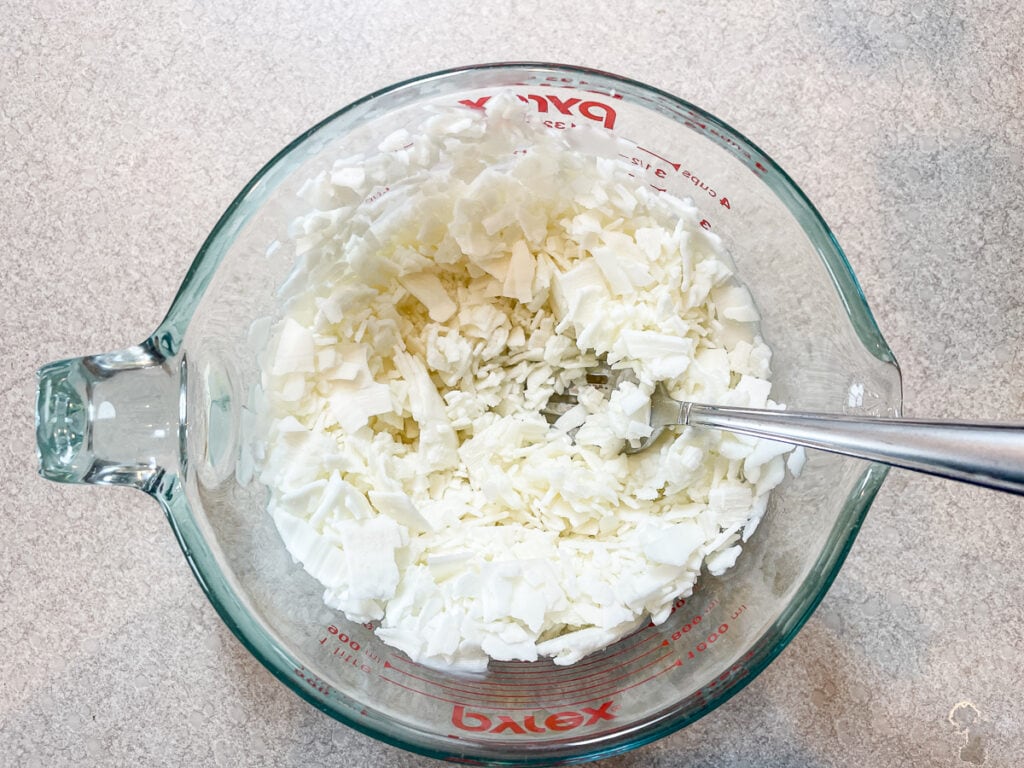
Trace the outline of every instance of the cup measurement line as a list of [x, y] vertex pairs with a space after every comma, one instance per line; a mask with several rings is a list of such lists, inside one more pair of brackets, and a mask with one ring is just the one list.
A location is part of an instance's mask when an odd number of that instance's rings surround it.
[[[647, 678], [625, 687], [602, 695], [571, 703], [558, 703], [550, 705], [540, 702], [534, 707], [501, 707], [502, 711], [513, 712], [527, 712], [531, 713], [546, 710], [576, 707], [618, 695], [632, 689], [645, 684], [678, 667], [682, 666], [682, 660], [677, 658], [674, 662]], [[381, 674], [381, 679], [385, 681], [412, 693], [418, 694], [435, 700], [457, 705], [465, 705], [463, 702], [429, 693], [403, 684]]]
[[[551, 692], [561, 697], [578, 694], [602, 688], [606, 685], [627, 678], [631, 675], [655, 665], [674, 655], [674, 651], [670, 652], [628, 673], [617, 676], [594, 685], [585, 686], [581, 688], [555, 690]], [[436, 682], [395, 667], [386, 662], [385, 668], [394, 669], [398, 672], [411, 678], [451, 693], [477, 697], [489, 703], [488, 691], [469, 690]], [[519, 699], [533, 699], [534, 695], [527, 693], [502, 694], [491, 693], [491, 695], [500, 695], [503, 701]]]
[[575, 678], [575, 672], [583, 668], [606, 662], [612, 658], [626, 652], [651, 639], [660, 639], [660, 634], [647, 632], [651, 628], [649, 624], [618, 642], [623, 643], [634, 637], [639, 637], [638, 641], [606, 655], [580, 662], [571, 666], [553, 670], [548, 669], [542, 670], [532, 669], [528, 670], [502, 669], [500, 674], [507, 675], [525, 676], [532, 675], [542, 675], [549, 679], [556, 675], [560, 678]]
[[635, 145], [637, 149], [661, 160], [674, 168], [678, 172], [681, 167], [681, 162], [673, 162], [653, 151], [636, 144]]
[[[624, 643], [633, 638], [638, 638], [637, 642], [617, 649], [613, 652], [606, 655], [589, 659], [570, 666], [539, 669], [512, 669], [500, 668], [500, 674], [514, 676], [543, 675], [546, 680], [572, 679], [576, 677], [576, 672], [582, 668], [605, 662], [612, 658], [635, 648], [650, 639], [661, 639], [660, 634], [650, 632], [652, 625], [648, 623], [621, 639], [618, 644]], [[430, 671], [435, 670], [405, 657], [392, 654], [389, 659]], [[515, 662], [520, 665], [526, 662]]]
[[[551, 682], [577, 683], [612, 672], [634, 663], [670, 645], [669, 640], [665, 639], [659, 646], [655, 646], [643, 653], [607, 668], [602, 668], [594, 670], [588, 674], [567, 678], [562, 678]], [[461, 686], [479, 686], [475, 689], [465, 688], [464, 690], [488, 691], [497, 688], [506, 689], [510, 688], [531, 689], [536, 687], [537, 682], [504, 682], [499, 679], [489, 679], [485, 681], [477, 681], [471, 680], [459, 681]], [[396, 668], [399, 672], [422, 679], [428, 679], [413, 675], [397, 667], [389, 662], [385, 662], [385, 668]]]

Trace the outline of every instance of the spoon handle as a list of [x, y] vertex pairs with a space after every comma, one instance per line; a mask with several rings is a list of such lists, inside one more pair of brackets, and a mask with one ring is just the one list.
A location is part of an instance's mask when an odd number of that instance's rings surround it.
[[682, 403], [678, 423], [711, 427], [864, 459], [1008, 492], [1024, 495], [1024, 424], [881, 418], [788, 411], [772, 411]]

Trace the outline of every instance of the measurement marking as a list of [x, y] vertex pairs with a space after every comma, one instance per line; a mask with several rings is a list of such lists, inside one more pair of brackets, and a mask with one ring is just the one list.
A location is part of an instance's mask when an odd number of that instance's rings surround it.
[[[559, 695], [577, 694], [596, 689], [601, 689], [608, 683], [612, 683], [629, 677], [636, 673], [658, 664], [673, 655], [674, 651], [670, 652], [656, 659], [625, 674], [605, 680], [598, 684], [587, 686], [577, 689], [558, 691]], [[602, 693], [595, 698], [607, 698], [614, 694]]]
[[[575, 678], [578, 670], [601, 663], [634, 649], [649, 639], [662, 639], [660, 646], [666, 645], [668, 641], [663, 639], [661, 635], [656, 632], [651, 632], [653, 626], [649, 621], [620, 640], [618, 644], [623, 644], [634, 638], [638, 638], [636, 642], [628, 646], [624, 645], [608, 655], [590, 659], [567, 667], [555, 667], [547, 666], [543, 669], [501, 669], [494, 671], [494, 674], [517, 676], [543, 675], [545, 679], [557, 682], [567, 678], [571, 680]], [[391, 654], [390, 659], [432, 672], [436, 670], [401, 656]], [[395, 667], [385, 660], [385, 667]]]
[[667, 188], [658, 187], [654, 184], [650, 184], [651, 187], [657, 191], [662, 192], [666, 192]]
[[[620, 669], [664, 648], [670, 645], [669, 639], [665, 639], [658, 645], [634, 657], [621, 662], [611, 667], [605, 668], [595, 668], [590, 674], [578, 675], [564, 681], [568, 683], [574, 683], [589, 679], [613, 671]], [[602, 661], [606, 661], [620, 654], [616, 653], [604, 658]], [[568, 668], [575, 673], [578, 669], [576, 665]], [[526, 683], [521, 685], [535, 685], [535, 683]]]
[[678, 172], [681, 167], [681, 162], [673, 162], [655, 152], [638, 145], [636, 145], [638, 149], [651, 155], [661, 160], [674, 168]]
[[[504, 682], [500, 680], [472, 681], [459, 681], [459, 688], [438, 683], [424, 677], [419, 676], [398, 668], [386, 661], [385, 668], [392, 668], [400, 673], [438, 686], [469, 693], [486, 693], [493, 689], [531, 689], [536, 688], [537, 682]], [[665, 639], [662, 643], [636, 656], [621, 662], [612, 667], [597, 669], [588, 674], [557, 681], [566, 684], [575, 684], [621, 669], [642, 659], [670, 645], [669, 639]], [[460, 687], [462, 686], [479, 686], [479, 688]]]
[[[391, 666], [386, 663], [384, 667], [394, 669], [401, 674], [457, 695], [463, 695], [473, 697], [478, 697], [489, 703], [487, 696], [493, 692], [486, 690], [470, 690], [450, 685], [446, 685], [414, 674], [410, 672]], [[674, 651], [670, 652], [650, 662], [627, 673], [596, 684], [574, 689], [565, 689], [551, 692], [561, 697], [578, 694], [597, 689], [603, 688], [606, 684], [615, 682], [629, 677], [635, 673], [655, 665], [673, 655]], [[502, 700], [506, 701], [520, 699], [531, 700], [534, 695], [527, 693], [512, 694], [508, 693], [500, 693]], [[500, 688], [500, 684], [487, 687]], [[611, 694], [603, 694], [596, 697], [597, 698]]]
[[[452, 685], [448, 685], [422, 677], [406, 670], [391, 665], [386, 662], [384, 667], [393, 669], [400, 674], [452, 693], [478, 697], [486, 701], [489, 695], [494, 695], [494, 689], [499, 689], [503, 687], [501, 684], [489, 683], [480, 683], [485, 687], [482, 689], [469, 689]], [[500, 693], [503, 699], [513, 698], [515, 694]], [[523, 698], [523, 693], [518, 695]]]
[[[540, 702], [534, 707], [508, 707], [502, 706], [501, 710], [507, 712], [535, 712], [556, 707], [576, 707], [606, 698], [620, 694], [651, 681], [671, 670], [682, 665], [682, 660], [677, 658], [673, 663], [653, 675], [638, 682], [607, 694], [568, 704], [560, 703], [550, 706]], [[436, 700], [458, 705], [466, 703], [428, 693], [405, 685], [382, 675], [383, 680], [410, 692], [428, 697]]]
[[[674, 662], [664, 669], [645, 679], [634, 684], [608, 694], [609, 697], [617, 695], [648, 682], [673, 669], [682, 665], [682, 660], [677, 658]], [[576, 706], [583, 703], [588, 703], [595, 699], [591, 699], [586, 702], [578, 702], [570, 706]]]
[[[646, 631], [652, 628], [649, 623], [623, 638], [619, 643], [624, 643], [634, 637], [640, 637], [637, 643], [623, 647], [608, 655], [590, 659], [562, 669], [560, 676], [570, 675], [583, 668], [607, 661], [640, 645], [648, 639], [658, 639], [660, 635]], [[549, 678], [558, 670], [502, 670], [502, 674], [515, 675], [544, 675]]]
[[[499, 668], [493, 671], [494, 674], [513, 676], [544, 675], [545, 679], [555, 682], [559, 682], [567, 678], [571, 680], [577, 678], [577, 672], [585, 668], [604, 663], [609, 659], [632, 650], [650, 639], [657, 640], [661, 637], [655, 633], [646, 632], [652, 627], [648, 624], [623, 638], [620, 642], [624, 643], [634, 637], [638, 638], [637, 642], [619, 648], [612, 653], [567, 667], [555, 667], [547, 666], [543, 669], [521, 670]], [[432, 668], [417, 664], [413, 659], [391, 654], [391, 659], [397, 662], [433, 672]], [[666, 645], [668, 641], [664, 640], [657, 645]], [[388, 664], [385, 659], [384, 667], [393, 666]]]
[[405, 685], [382, 675], [381, 678], [383, 680], [413, 693], [428, 697], [440, 701], [442, 701], [454, 704], [460, 704], [461, 702], [434, 695]]

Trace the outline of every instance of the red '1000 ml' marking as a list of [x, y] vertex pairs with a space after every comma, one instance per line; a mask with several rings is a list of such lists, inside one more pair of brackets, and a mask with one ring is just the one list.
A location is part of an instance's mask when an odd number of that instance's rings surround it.
[[[727, 632], [729, 628], [728, 624], [723, 623], [718, 627], [717, 631], [709, 634], [705, 640], [697, 644], [695, 648], [696, 653], [701, 653], [707, 650], [708, 646], [716, 642], [719, 638]], [[697, 658], [694, 650], [688, 651], [688, 658], [691, 659]]]

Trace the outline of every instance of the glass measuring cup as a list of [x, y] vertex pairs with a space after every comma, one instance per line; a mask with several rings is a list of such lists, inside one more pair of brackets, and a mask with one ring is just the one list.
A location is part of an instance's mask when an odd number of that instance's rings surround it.
[[275, 313], [276, 292], [295, 262], [286, 244], [267, 254], [295, 216], [307, 211], [295, 191], [337, 157], [370, 150], [395, 129], [418, 125], [425, 111], [438, 104], [480, 108], [498, 92], [513, 91], [551, 131], [587, 124], [614, 132], [634, 147], [617, 158], [653, 186], [695, 200], [706, 228], [720, 235], [762, 312], [762, 332], [774, 352], [774, 397], [797, 408], [896, 416], [900, 405], [899, 372], [841, 252], [815, 210], [785, 173], [744, 137], [696, 107], [650, 87], [604, 73], [543, 64], [505, 64], [455, 70], [399, 84], [356, 102], [296, 139], [261, 171], [230, 206], [199, 253], [166, 318], [152, 335], [129, 350], [54, 363], [39, 370], [37, 426], [41, 473], [52, 480], [137, 487], [159, 500], [203, 589], [236, 635], [278, 678], [318, 708], [359, 730], [423, 754], [465, 762], [532, 764], [577, 761], [630, 749], [684, 726], [728, 699], [779, 654], [825, 593], [886, 471], [880, 467], [824, 454], [812, 454], [802, 474], [775, 490], [768, 513], [734, 568], [719, 578], [703, 575], [693, 596], [676, 602], [672, 617], [659, 627], [646, 626], [606, 650], [567, 668], [549, 662], [494, 663], [481, 675], [448, 673], [419, 666], [321, 603], [321, 586], [292, 562], [264, 508], [265, 489], [237, 469], [248, 413], [248, 390], [259, 379], [256, 361], [246, 342], [252, 320]]

